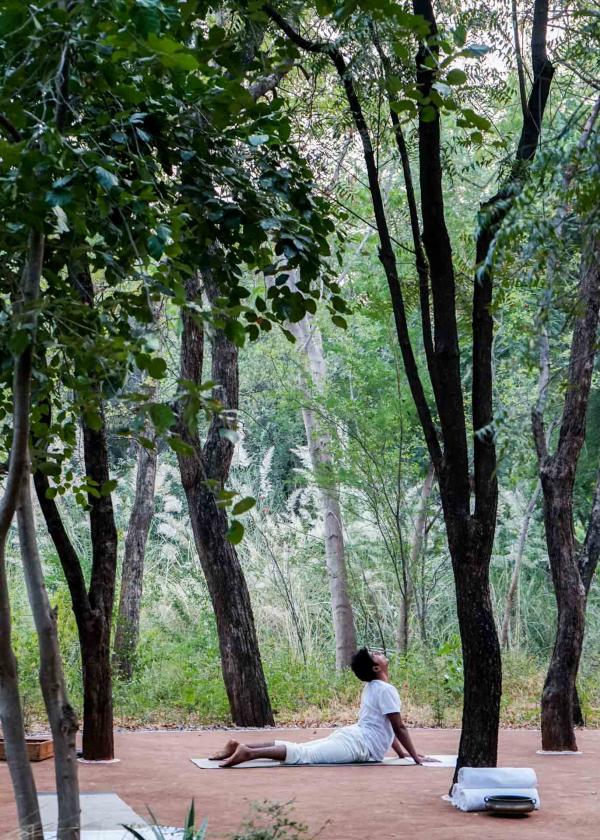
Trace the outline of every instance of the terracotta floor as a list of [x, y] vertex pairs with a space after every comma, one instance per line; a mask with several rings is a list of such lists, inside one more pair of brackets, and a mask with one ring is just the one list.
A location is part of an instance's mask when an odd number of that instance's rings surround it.
[[[80, 766], [81, 791], [114, 791], [143, 817], [149, 804], [158, 819], [168, 824], [181, 824], [191, 798], [195, 797], [198, 815], [209, 817], [209, 840], [227, 837], [248, 814], [250, 803], [267, 800], [284, 802], [295, 800], [295, 817], [307, 823], [313, 833], [325, 825], [319, 837], [325, 840], [363, 840], [397, 838], [417, 840], [418, 833], [428, 840], [447, 840], [453, 838], [548, 840], [554, 838], [592, 840], [600, 837], [600, 730], [578, 733], [581, 756], [563, 757], [536, 756], [540, 732], [518, 730], [501, 732], [500, 764], [506, 766], [533, 766], [537, 771], [543, 810], [524, 819], [510, 820], [495, 818], [485, 814], [462, 814], [440, 799], [450, 784], [452, 770], [411, 767], [351, 767], [275, 769], [242, 771], [208, 771], [195, 768], [188, 758], [207, 756], [228, 736], [222, 732], [151, 732], [120, 733], [116, 737], [117, 752], [122, 761], [116, 765]], [[456, 730], [413, 730], [416, 747], [423, 752], [456, 753], [459, 734]], [[15, 812], [7, 767], [0, 763], [0, 837], [5, 838], [15, 826]], [[52, 760], [35, 765], [35, 776], [39, 791], [54, 790]], [[274, 737], [291, 740], [304, 740], [320, 735], [318, 730], [279, 730]], [[244, 732], [245, 740], [266, 740], [273, 736]]]

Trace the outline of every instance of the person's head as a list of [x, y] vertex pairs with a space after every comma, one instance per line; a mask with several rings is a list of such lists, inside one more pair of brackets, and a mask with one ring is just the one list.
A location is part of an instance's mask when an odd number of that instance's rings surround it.
[[369, 682], [376, 679], [386, 679], [388, 670], [388, 659], [381, 653], [371, 652], [364, 646], [354, 654], [351, 660], [351, 669], [360, 681]]

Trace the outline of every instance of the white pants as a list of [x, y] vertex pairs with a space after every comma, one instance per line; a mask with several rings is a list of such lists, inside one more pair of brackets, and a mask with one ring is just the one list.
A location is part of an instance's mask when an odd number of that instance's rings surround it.
[[275, 741], [275, 745], [282, 745], [286, 747], [286, 757], [283, 763], [290, 764], [339, 764], [372, 761], [361, 732], [357, 725], [340, 728], [327, 737], [299, 744], [285, 741]]

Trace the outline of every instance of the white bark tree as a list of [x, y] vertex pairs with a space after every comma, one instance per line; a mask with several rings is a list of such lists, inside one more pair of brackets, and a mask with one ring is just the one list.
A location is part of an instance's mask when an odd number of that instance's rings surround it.
[[[320, 330], [312, 315], [308, 312], [301, 321], [295, 323], [287, 322], [285, 327], [296, 337], [296, 347], [304, 362], [304, 372], [301, 378], [301, 385], [307, 404], [301, 408], [313, 474], [319, 490], [325, 537], [326, 562], [336, 646], [336, 668], [340, 670], [349, 666], [351, 658], [356, 649], [356, 635], [352, 605], [349, 597], [343, 528], [338, 486], [334, 474], [333, 442], [330, 434], [319, 419], [318, 414], [309, 406], [312, 402], [310, 382], [318, 396], [324, 396], [327, 374], [327, 370]], [[289, 285], [294, 289], [294, 277], [290, 274]]]

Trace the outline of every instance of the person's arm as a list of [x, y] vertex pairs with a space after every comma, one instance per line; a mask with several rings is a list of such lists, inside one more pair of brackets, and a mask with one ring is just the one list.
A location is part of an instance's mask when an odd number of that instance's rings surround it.
[[397, 737], [395, 736], [392, 744], [392, 748], [396, 753], [399, 758], [405, 758], [406, 754], [403, 749]]
[[[413, 759], [419, 765], [423, 763], [423, 757], [416, 752], [408, 731], [403, 721], [399, 712], [396, 712], [387, 714], [397, 740], [402, 747], [404, 747]], [[392, 746], [396, 749], [395, 742]]]

